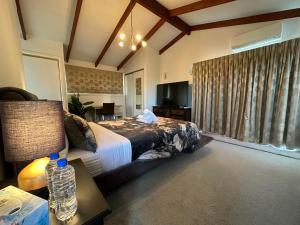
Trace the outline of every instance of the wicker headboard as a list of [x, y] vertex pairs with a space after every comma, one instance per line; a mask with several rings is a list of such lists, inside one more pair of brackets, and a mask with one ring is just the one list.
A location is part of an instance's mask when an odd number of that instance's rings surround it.
[[[25, 90], [13, 87], [3, 87], [1, 88], [0, 89], [0, 101], [21, 101], [38, 100], [37, 96], [26, 91]], [[14, 173], [13, 168], [11, 164], [4, 161], [3, 143], [2, 134], [2, 129], [0, 129], [0, 181], [10, 176], [14, 175]], [[1, 125], [1, 120], [0, 122], [0, 127]]]

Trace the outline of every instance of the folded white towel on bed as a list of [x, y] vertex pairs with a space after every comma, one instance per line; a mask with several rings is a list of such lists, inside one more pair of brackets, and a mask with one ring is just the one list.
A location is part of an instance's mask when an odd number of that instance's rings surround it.
[[143, 114], [137, 116], [137, 121], [150, 124], [154, 123], [158, 121], [158, 119], [155, 115], [154, 113], [147, 109], [146, 108], [143, 112]]

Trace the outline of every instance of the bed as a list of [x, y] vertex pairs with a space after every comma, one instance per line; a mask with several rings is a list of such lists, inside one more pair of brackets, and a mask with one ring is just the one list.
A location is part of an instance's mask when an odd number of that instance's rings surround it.
[[[192, 123], [164, 118], [160, 118], [157, 124], [150, 124], [137, 123], [135, 118], [124, 118], [126, 119], [115, 121], [105, 121], [98, 124], [94, 123], [88, 123], [95, 136], [97, 144], [97, 149], [95, 153], [80, 149], [69, 149], [68, 156], [69, 160], [81, 158], [90, 173], [93, 177], [101, 191], [105, 194], [122, 184], [165, 162], [180, 152], [192, 152], [198, 149], [212, 140], [211, 138], [200, 134], [196, 125]], [[38, 98], [34, 95], [21, 89], [15, 88], [0, 88], [0, 100], [37, 100]], [[14, 170], [11, 163], [6, 163], [7, 171], [2, 171], [5, 178], [7, 178], [15, 175], [12, 171], [19, 171], [30, 162], [23, 162], [15, 165]], [[2, 137], [0, 132], [0, 150], [4, 149], [1, 143]], [[192, 138], [185, 138], [190, 134]]]
[[70, 149], [68, 156], [69, 160], [81, 158], [90, 173], [94, 178], [99, 187], [104, 194], [112, 190], [121, 184], [161, 164], [181, 152], [189, 153], [193, 152], [209, 142], [212, 138], [201, 135], [197, 127], [194, 123], [166, 118], [158, 117], [158, 121], [153, 124], [148, 124], [137, 121], [135, 117], [112, 121], [102, 121], [97, 124], [92, 122], [88, 123], [90, 127], [95, 135], [97, 143], [97, 149], [95, 153], [86, 151], [81, 149]]

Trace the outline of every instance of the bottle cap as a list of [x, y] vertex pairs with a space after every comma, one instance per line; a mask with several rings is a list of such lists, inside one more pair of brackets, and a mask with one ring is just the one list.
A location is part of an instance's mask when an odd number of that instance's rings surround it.
[[68, 165], [68, 162], [66, 158], [63, 158], [57, 161], [57, 166], [60, 167], [64, 167]]
[[55, 160], [59, 158], [59, 153], [55, 152], [56, 153], [51, 153], [49, 157], [51, 161], [52, 160]]

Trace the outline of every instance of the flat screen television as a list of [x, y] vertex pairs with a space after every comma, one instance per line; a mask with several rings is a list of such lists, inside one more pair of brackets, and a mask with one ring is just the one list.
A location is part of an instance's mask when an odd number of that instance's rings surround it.
[[189, 94], [189, 85], [187, 80], [183, 82], [169, 83], [157, 85], [157, 105], [162, 106], [169, 106], [184, 107], [188, 106], [189, 102], [188, 100]]

